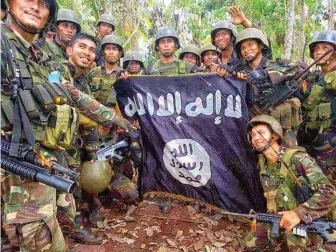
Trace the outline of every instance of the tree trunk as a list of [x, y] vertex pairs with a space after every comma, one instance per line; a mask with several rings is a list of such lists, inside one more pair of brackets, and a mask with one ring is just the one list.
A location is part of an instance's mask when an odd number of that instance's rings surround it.
[[287, 27], [285, 37], [285, 43], [284, 47], [285, 49], [284, 54], [284, 58], [290, 58], [291, 56], [292, 49], [293, 43], [294, 23], [294, 12], [295, 0], [288, 0], [287, 3]]
[[328, 8], [329, 14], [328, 25], [328, 29], [330, 30], [334, 30], [335, 28], [334, 7], [334, 0], [328, 0]]

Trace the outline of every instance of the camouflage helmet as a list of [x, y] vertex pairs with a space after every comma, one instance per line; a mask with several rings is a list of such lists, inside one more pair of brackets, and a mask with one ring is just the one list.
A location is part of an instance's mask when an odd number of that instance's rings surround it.
[[103, 50], [104, 46], [104, 45], [109, 44], [114, 44], [118, 46], [121, 52], [121, 57], [124, 57], [123, 44], [122, 40], [118, 37], [114, 35], [108, 35], [104, 37], [101, 44], [101, 50]]
[[264, 114], [256, 116], [247, 124], [246, 129], [247, 136], [250, 142], [250, 140], [249, 133], [254, 125], [259, 124], [265, 124], [269, 126], [272, 131], [278, 135], [279, 135], [281, 141], [282, 139], [283, 141], [283, 130], [280, 123], [274, 118], [272, 116]]
[[249, 39], [255, 39], [259, 41], [263, 44], [262, 52], [263, 56], [267, 57], [269, 55], [270, 51], [270, 49], [267, 37], [266, 36], [262, 31], [256, 28], [247, 28], [238, 33], [236, 43], [234, 47], [235, 52], [238, 57], [241, 58], [242, 58], [242, 56], [240, 50], [240, 45], [242, 41]]
[[99, 18], [98, 23], [97, 21], [97, 25], [98, 27], [100, 23], [106, 23], [112, 25], [112, 31], [116, 30], [115, 29], [114, 22], [113, 24], [112, 16], [109, 14], [102, 14]]
[[202, 45], [200, 52], [202, 61], [204, 56], [204, 55], [206, 51], [216, 51], [216, 52], [218, 55], [219, 57], [220, 53], [220, 50], [217, 48], [219, 47], [217, 47], [212, 44], [207, 44], [203, 46]]
[[231, 31], [232, 36], [232, 40], [233, 44], [235, 44], [236, 38], [238, 34], [238, 33], [235, 27], [231, 22], [225, 21], [221, 21], [217, 23], [213, 26], [211, 33], [211, 40], [213, 45], [216, 46], [215, 42], [215, 38], [216, 32], [220, 29], [226, 29]]
[[155, 44], [155, 50], [158, 51], [157, 47], [160, 39], [166, 37], [170, 37], [174, 38], [175, 41], [177, 45], [177, 49], [181, 48], [180, 47], [180, 43], [179, 39], [177, 35], [177, 33], [173, 28], [166, 26], [159, 28], [157, 34], [156, 33]]
[[124, 58], [123, 61], [123, 69], [125, 69], [127, 68], [129, 63], [131, 62], [129, 61], [135, 61], [139, 62], [142, 68], [144, 67], [144, 64], [143, 59], [140, 53], [135, 51], [131, 51], [126, 53]]
[[195, 54], [198, 58], [200, 61], [200, 48], [195, 45], [191, 44], [189, 44], [182, 48], [182, 49], [179, 55], [179, 59], [181, 59], [182, 60], [185, 54], [190, 53]]
[[69, 9], [67, 9], [63, 8], [65, 9], [60, 9], [57, 17], [56, 24], [57, 25], [61, 22], [71, 22], [75, 24], [77, 28], [77, 32], [78, 34], [81, 30], [81, 26], [80, 21], [78, 17], [75, 12]]
[[336, 49], [336, 31], [334, 30], [328, 30], [326, 31], [316, 32], [313, 37], [312, 41], [309, 45], [310, 57], [313, 58], [313, 54], [314, 48], [316, 43], [323, 42], [329, 43], [333, 45], [334, 45], [335, 49]]
[[85, 191], [89, 193], [96, 194], [97, 194], [103, 191], [108, 187], [113, 175], [111, 166], [106, 162], [104, 161], [96, 161], [92, 162], [89, 161], [85, 162], [81, 165], [80, 176], [79, 183], [80, 181], [80, 187]]

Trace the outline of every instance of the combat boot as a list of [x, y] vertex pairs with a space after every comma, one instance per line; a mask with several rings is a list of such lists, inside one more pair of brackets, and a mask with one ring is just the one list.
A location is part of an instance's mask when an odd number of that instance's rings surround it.
[[102, 237], [99, 236], [92, 233], [90, 229], [84, 228], [71, 234], [68, 236], [76, 242], [83, 244], [94, 245], [100, 245], [104, 242], [103, 241]]
[[96, 209], [92, 211], [91, 211], [89, 215], [89, 219], [90, 223], [96, 227], [102, 228], [106, 226], [107, 222], [106, 218], [103, 216], [101, 211], [99, 210], [101, 209]]

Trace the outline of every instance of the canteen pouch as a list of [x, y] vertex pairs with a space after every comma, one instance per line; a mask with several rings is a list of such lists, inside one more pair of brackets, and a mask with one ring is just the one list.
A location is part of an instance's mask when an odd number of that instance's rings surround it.
[[31, 90], [21, 90], [19, 93], [19, 97], [30, 120], [31, 119], [36, 119], [40, 117], [39, 113], [39, 109], [37, 104], [36, 104], [31, 92]]
[[37, 85], [31, 91], [33, 96], [40, 106], [44, 112], [49, 112], [55, 108], [55, 105], [52, 98], [48, 92], [43, 85]]

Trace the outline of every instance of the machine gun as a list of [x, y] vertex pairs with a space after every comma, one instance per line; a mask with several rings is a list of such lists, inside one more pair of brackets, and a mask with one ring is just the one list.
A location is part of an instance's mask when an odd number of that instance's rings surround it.
[[310, 69], [312, 67], [319, 61], [327, 55], [333, 50], [329, 49], [318, 58], [301, 72], [295, 75], [289, 80], [283, 84], [278, 84], [271, 87], [268, 87], [264, 89], [261, 89], [261, 97], [259, 97], [257, 103], [261, 110], [270, 108], [274, 108], [289, 98], [294, 94], [302, 103], [303, 98], [299, 91], [301, 87], [297, 82], [303, 77], [305, 76]]
[[[321, 220], [317, 220], [309, 224], [300, 224], [294, 227], [293, 234], [305, 238], [307, 237], [307, 233], [313, 233], [317, 234], [322, 237], [325, 242], [332, 243], [336, 243], [336, 239], [330, 235], [332, 231], [336, 230], [336, 222], [330, 222]], [[282, 216], [275, 214], [259, 213], [261, 214], [243, 214], [228, 212], [223, 212], [219, 212], [224, 215], [232, 216], [245, 217], [243, 218], [253, 219], [262, 223], [266, 223], [271, 224], [272, 228], [271, 229], [271, 236], [275, 238], [279, 236], [280, 226], [280, 221]]]
[[[10, 143], [5, 137], [1, 137], [1, 168], [12, 173], [29, 180], [40, 182], [55, 188], [58, 190], [69, 193], [73, 193], [77, 186], [77, 179], [79, 175], [75, 172], [60, 165], [55, 162], [50, 162], [50, 169], [42, 165], [42, 160], [36, 157], [36, 153], [27, 146], [20, 146], [18, 152], [18, 158], [9, 156], [10, 148]], [[56, 173], [68, 175], [71, 179], [68, 179], [63, 176], [56, 174]]]

